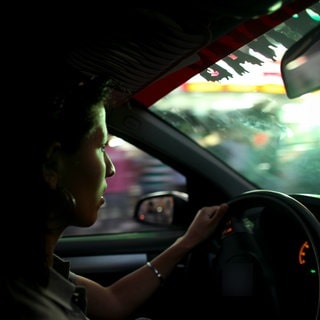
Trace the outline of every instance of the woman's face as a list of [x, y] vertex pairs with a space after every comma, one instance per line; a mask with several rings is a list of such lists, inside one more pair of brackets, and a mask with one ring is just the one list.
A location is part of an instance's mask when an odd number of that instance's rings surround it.
[[85, 227], [90, 226], [96, 221], [98, 210], [104, 202], [103, 195], [107, 187], [106, 178], [112, 176], [115, 172], [114, 166], [110, 158], [105, 152], [105, 148], [108, 138], [108, 134], [106, 124], [106, 114], [104, 106], [101, 104], [95, 108], [94, 126], [89, 134], [83, 141], [78, 151], [72, 155], [65, 155], [61, 172], [61, 183], [74, 197], [76, 201], [76, 207], [75, 214], [71, 218], [70, 225]]

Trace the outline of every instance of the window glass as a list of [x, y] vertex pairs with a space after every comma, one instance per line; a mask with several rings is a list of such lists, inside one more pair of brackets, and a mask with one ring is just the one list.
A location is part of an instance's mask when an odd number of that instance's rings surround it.
[[104, 205], [100, 208], [97, 221], [94, 225], [88, 228], [69, 227], [64, 231], [64, 236], [107, 233], [116, 233], [147, 230], [157, 228], [155, 226], [139, 223], [133, 218], [135, 205], [138, 199], [143, 195], [150, 192], [175, 190], [180, 191], [185, 191], [186, 182], [185, 177], [156, 158], [115, 136], [111, 136], [106, 150], [115, 165], [116, 171], [115, 175], [107, 179], [108, 186], [104, 195], [106, 201]]

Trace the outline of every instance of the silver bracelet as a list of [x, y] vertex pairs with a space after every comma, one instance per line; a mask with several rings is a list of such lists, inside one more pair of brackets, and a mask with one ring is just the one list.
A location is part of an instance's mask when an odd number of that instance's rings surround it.
[[164, 278], [157, 268], [156, 268], [148, 261], [146, 264], [154, 273], [159, 280], [162, 285], [164, 282]]

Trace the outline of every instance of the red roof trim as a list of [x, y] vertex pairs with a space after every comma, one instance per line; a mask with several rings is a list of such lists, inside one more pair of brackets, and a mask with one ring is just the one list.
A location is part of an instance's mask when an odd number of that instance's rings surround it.
[[209, 46], [200, 50], [199, 54], [200, 60], [171, 74], [152, 83], [148, 86], [134, 95], [133, 99], [145, 106], [149, 107], [172, 90], [185, 82], [198, 73], [216, 62], [225, 56], [231, 53], [265, 32], [289, 18], [294, 14], [317, 2], [314, 0], [297, 0], [296, 2], [286, 5], [278, 11], [272, 14], [260, 17], [259, 19], [251, 19], [238, 26], [232, 31], [223, 36], [217, 40], [213, 41]]

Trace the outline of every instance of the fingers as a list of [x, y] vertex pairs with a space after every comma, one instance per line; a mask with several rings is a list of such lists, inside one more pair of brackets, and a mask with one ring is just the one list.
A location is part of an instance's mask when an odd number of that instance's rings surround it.
[[204, 223], [208, 223], [211, 225], [217, 225], [221, 220], [223, 218], [225, 214], [228, 210], [228, 204], [224, 203], [220, 204], [222, 205], [218, 205], [207, 207], [203, 207], [198, 211], [197, 215], [201, 221], [202, 220]]
[[228, 205], [225, 203], [222, 204], [218, 206], [207, 207], [206, 210], [208, 210], [208, 215], [209, 219], [213, 219], [217, 221], [220, 221], [224, 215], [227, 211], [228, 209]]
[[228, 210], [228, 205], [224, 203], [223, 204], [209, 207], [204, 207], [200, 209], [197, 213], [196, 218], [192, 222], [183, 238], [187, 244], [185, 247], [192, 248], [196, 245], [210, 236], [211, 236], [212, 232], [216, 230], [220, 221]]

